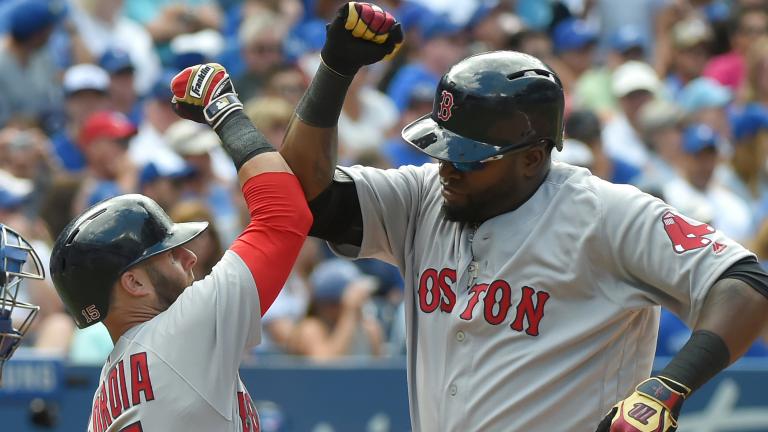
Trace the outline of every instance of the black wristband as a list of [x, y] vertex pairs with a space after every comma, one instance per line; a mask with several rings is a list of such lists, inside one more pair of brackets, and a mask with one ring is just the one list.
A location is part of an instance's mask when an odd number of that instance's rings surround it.
[[276, 150], [267, 140], [265, 136], [256, 128], [241, 109], [228, 115], [215, 130], [221, 139], [223, 147], [233, 161], [238, 170], [250, 159], [259, 154]]
[[666, 377], [684, 385], [694, 391], [699, 388], [710, 379], [729, 365], [730, 361], [730, 354], [729, 349], [721, 337], [712, 332], [704, 330], [698, 330], [693, 333], [688, 341], [679, 352], [658, 375], [662, 377]]
[[354, 76], [344, 76], [334, 71], [322, 62], [319, 67], [313, 79], [296, 108], [295, 113], [302, 121], [311, 126], [323, 128], [331, 128], [336, 126], [338, 121], [348, 88]]

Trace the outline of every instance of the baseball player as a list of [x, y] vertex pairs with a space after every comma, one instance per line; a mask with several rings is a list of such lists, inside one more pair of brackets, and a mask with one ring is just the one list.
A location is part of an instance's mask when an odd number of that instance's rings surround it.
[[[483, 53], [460, 61], [443, 76], [436, 90], [432, 111], [403, 129], [404, 140], [440, 162], [385, 171], [361, 166], [336, 168], [335, 127], [346, 89], [358, 69], [392, 54], [403, 36], [390, 14], [366, 3], [346, 3], [328, 28], [320, 68], [298, 106], [280, 151], [300, 180], [315, 219], [310, 234], [328, 240], [341, 256], [378, 258], [398, 266], [406, 280], [407, 364], [411, 421], [415, 431], [594, 431], [646, 431], [673, 431], [684, 398], [744, 353], [768, 319], [768, 279], [752, 253], [711, 227], [681, 215], [675, 209], [633, 187], [608, 183], [577, 167], [551, 161], [551, 151], [562, 149], [564, 92], [557, 74], [534, 56], [508, 51]], [[689, 341], [666, 367], [650, 378], [661, 305], [673, 311], [694, 329]]]
[[30, 244], [18, 233], [4, 224], [0, 224], [0, 386], [2, 382], [2, 373], [5, 362], [9, 360], [22, 341], [35, 319], [39, 310], [39, 306], [19, 300], [19, 290], [23, 279], [44, 279], [44, 270], [39, 257]]
[[156, 202], [140, 195], [123, 195], [97, 204], [69, 223], [55, 242], [50, 262], [55, 287], [80, 329], [102, 321], [116, 345], [104, 364], [92, 407], [87, 431], [206, 431], [259, 431], [259, 419], [250, 396], [239, 377], [238, 370], [243, 352], [260, 342], [260, 321], [282, 287], [304, 241], [312, 219], [299, 184], [282, 158], [246, 118], [226, 72], [217, 63], [186, 68], [171, 81], [174, 108], [180, 116], [211, 125], [226, 142], [224, 147], [236, 165], [244, 197], [252, 216], [249, 224], [205, 279], [195, 282], [191, 271], [197, 257], [183, 246], [206, 229], [207, 223], [173, 223]]

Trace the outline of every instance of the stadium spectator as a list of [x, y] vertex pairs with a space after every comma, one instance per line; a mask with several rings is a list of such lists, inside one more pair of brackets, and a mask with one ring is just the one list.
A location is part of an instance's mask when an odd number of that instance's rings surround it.
[[95, 112], [108, 109], [110, 105], [108, 96], [109, 76], [104, 70], [97, 66], [90, 64], [78, 64], [67, 69], [63, 76], [64, 103], [66, 122], [63, 128], [52, 135], [52, 143], [54, 152], [63, 168], [70, 172], [77, 172], [85, 168], [85, 160], [76, 143], [84, 121]]
[[597, 112], [600, 118], [609, 118], [617, 110], [617, 103], [611, 89], [611, 79], [613, 70], [630, 60], [641, 61], [646, 57], [644, 48], [645, 37], [634, 27], [628, 26], [622, 28], [612, 37], [610, 49], [603, 67], [590, 66], [582, 75], [575, 84], [574, 95], [575, 103], [585, 108], [589, 108]]
[[288, 64], [282, 64], [277, 66], [267, 75], [262, 92], [262, 96], [277, 97], [285, 99], [293, 106], [297, 104], [306, 89], [308, 84], [308, 80], [302, 69], [296, 66]]
[[746, 62], [746, 77], [742, 87], [739, 92], [739, 98], [741, 103], [759, 103], [764, 107], [768, 108], [768, 37], [762, 37], [759, 41], [755, 42], [747, 53]]
[[136, 132], [135, 128], [125, 116], [115, 111], [98, 111], [86, 119], [80, 132], [77, 144], [85, 157], [86, 163], [83, 182], [80, 188], [74, 209], [75, 213], [80, 213], [86, 208], [102, 200], [115, 196], [135, 191], [137, 186], [137, 177], [136, 168], [129, 158], [127, 153], [128, 141]]
[[164, 210], [169, 211], [178, 203], [182, 195], [182, 190], [184, 181], [192, 178], [196, 175], [195, 169], [185, 163], [175, 166], [164, 166], [149, 162], [141, 170], [138, 177], [139, 193], [151, 198], [161, 206]]
[[406, 97], [410, 92], [410, 87], [426, 84], [430, 84], [435, 88], [442, 74], [446, 72], [452, 64], [465, 57], [468, 51], [468, 43], [462, 28], [452, 23], [443, 16], [435, 15], [424, 19], [419, 25], [418, 39], [419, 49], [412, 50], [413, 58], [409, 59], [408, 63], [398, 70], [393, 77], [387, 90], [388, 95], [401, 112], [406, 108]]
[[410, 87], [407, 94], [403, 95], [405, 103], [405, 109], [400, 116], [397, 126], [395, 127], [391, 138], [384, 142], [381, 151], [390, 166], [397, 168], [401, 166], [408, 165], [420, 166], [431, 161], [430, 157], [412, 146], [402, 139], [400, 132], [405, 126], [431, 110], [434, 97], [434, 85], [427, 83], [419, 83]]
[[701, 77], [695, 79], [687, 84], [680, 93], [677, 102], [684, 112], [689, 122], [700, 122], [708, 125], [724, 138], [727, 139], [731, 137], [731, 132], [726, 109], [733, 99], [733, 94], [729, 89], [711, 78]]
[[142, 105], [139, 101], [139, 99], [135, 84], [135, 68], [131, 59], [127, 52], [117, 48], [110, 48], [105, 51], [99, 60], [99, 64], [110, 76], [108, 92], [111, 108], [126, 115], [133, 124], [138, 127], [142, 120]]
[[646, 104], [655, 98], [661, 88], [661, 83], [655, 71], [647, 63], [636, 61], [629, 61], [618, 67], [614, 72], [612, 78], [612, 91], [618, 101], [620, 110], [605, 126], [603, 130], [603, 140], [605, 152], [610, 156], [642, 170], [648, 159], [648, 152], [639, 135], [639, 110]]
[[[565, 122], [565, 135], [586, 145], [591, 157], [590, 169], [594, 175], [614, 183], [630, 183], [640, 174], [640, 170], [634, 166], [605, 154], [603, 150], [601, 132], [601, 123], [596, 113], [587, 109], [583, 109], [570, 112]], [[564, 145], [564, 152], [568, 152]]]
[[241, 100], [247, 100], [261, 94], [271, 72], [283, 63], [282, 44], [288, 30], [287, 26], [276, 13], [266, 12], [262, 14], [250, 16], [243, 22], [238, 34], [238, 39], [241, 49], [241, 56], [243, 64], [242, 72], [237, 76], [233, 78], [234, 84]]
[[143, 111], [143, 120], [139, 126], [137, 135], [130, 141], [129, 154], [135, 166], [143, 166], [150, 162], [170, 167], [177, 166], [182, 162], [179, 157], [168, 145], [163, 136], [170, 126], [179, 120], [170, 103], [172, 95], [169, 83], [173, 74], [167, 73], [153, 85], [153, 87], [144, 102]]
[[367, 68], [364, 68], [355, 75], [346, 96], [338, 124], [339, 144], [343, 155], [352, 158], [366, 151], [377, 151], [381, 146], [390, 130], [397, 122], [400, 114], [397, 108], [387, 95], [383, 94], [374, 87], [368, 81], [371, 76]]
[[15, 3], [9, 13], [9, 34], [0, 47], [0, 103], [0, 128], [12, 120], [45, 126], [47, 120], [61, 104], [61, 90], [56, 70], [50, 51], [45, 48], [55, 25], [61, 19], [63, 10], [61, 3], [44, 0], [29, 0]]
[[717, 56], [710, 60], [703, 71], [703, 76], [711, 78], [733, 91], [738, 91], [746, 75], [745, 56], [754, 42], [758, 40], [768, 32], [768, 13], [763, 6], [744, 7], [737, 11], [733, 19], [729, 30], [731, 51]]
[[[107, 0], [123, 6], [124, 14], [129, 18], [136, 21], [146, 28], [156, 44], [161, 44], [169, 41], [180, 34], [191, 33], [205, 29], [218, 29], [222, 21], [221, 13], [216, 2], [211, 0]], [[100, 3], [105, 0], [90, 0]]]
[[666, 183], [662, 190], [664, 200], [685, 214], [697, 220], [709, 223], [715, 228], [736, 239], [748, 240], [754, 229], [749, 206], [739, 197], [713, 181], [713, 174], [718, 163], [719, 155], [720, 137], [714, 129], [702, 123], [697, 123], [687, 127], [683, 134], [682, 146], [683, 154], [680, 165], [681, 176]]
[[672, 54], [669, 72], [665, 81], [665, 88], [670, 98], [677, 98], [684, 87], [690, 82], [700, 76], [709, 58], [709, 44], [712, 38], [712, 33], [706, 22], [697, 17], [692, 17], [676, 23], [672, 29]]
[[138, 23], [133, 19], [122, 14], [123, 0], [74, 0], [72, 10], [72, 20], [77, 27], [85, 44], [95, 59], [100, 59], [108, 49], [119, 49], [128, 53], [135, 68], [135, 88], [140, 95], [144, 95], [152, 86], [161, 74], [161, 66], [159, 56], [154, 50], [152, 39], [146, 28]]
[[254, 124], [265, 136], [269, 142], [279, 149], [286, 131], [288, 124], [293, 113], [294, 106], [283, 98], [277, 97], [266, 96], [253, 99], [247, 102], [244, 108], [246, 114]]
[[[196, 199], [205, 202], [212, 213], [221, 242], [221, 246], [225, 248], [229, 246], [242, 229], [240, 214], [234, 196], [234, 184], [217, 173], [215, 161], [228, 156], [221, 154], [223, 150], [218, 137], [215, 132], [204, 126], [188, 120], [179, 120], [169, 127], [163, 137], [173, 151], [195, 170], [196, 175], [185, 182], [185, 188], [182, 199]], [[230, 161], [226, 167], [233, 168]]]
[[564, 89], [568, 92], [574, 91], [580, 78], [592, 67], [595, 56], [598, 33], [597, 29], [585, 20], [569, 18], [558, 23], [552, 33], [553, 48], [558, 60], [553, 65], [563, 84]]
[[671, 102], [661, 99], [656, 99], [643, 106], [639, 113], [639, 133], [644, 143], [649, 150], [649, 158], [640, 176], [635, 181], [636, 186], [646, 192], [661, 197], [662, 186], [678, 176], [677, 166], [681, 163], [682, 153], [682, 130], [683, 114], [680, 108]]
[[766, 161], [768, 161], [768, 110], [759, 104], [751, 104], [744, 107], [738, 107], [733, 109], [729, 116], [733, 138], [733, 150], [730, 156], [728, 163], [720, 164], [715, 173], [715, 179], [727, 189], [749, 204], [755, 228], [768, 214], [768, 173], [766, 173]]
[[333, 361], [345, 356], [377, 357], [382, 355], [382, 333], [379, 323], [373, 318], [367, 315], [365, 307], [375, 287], [373, 280], [361, 273], [353, 263], [336, 257], [319, 264], [310, 275], [311, 297], [308, 314], [298, 325], [292, 345], [297, 352], [315, 361]]

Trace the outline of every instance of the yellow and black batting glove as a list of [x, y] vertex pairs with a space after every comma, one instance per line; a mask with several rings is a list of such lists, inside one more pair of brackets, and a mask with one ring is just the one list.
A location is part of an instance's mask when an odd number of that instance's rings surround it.
[[690, 393], [690, 389], [683, 385], [663, 377], [651, 377], [638, 385], [633, 393], [626, 399], [616, 404], [598, 426], [596, 432], [673, 432], [677, 430], [677, 419], [685, 397]]
[[379, 7], [370, 3], [350, 2], [340, 7], [335, 18], [326, 28], [326, 41], [321, 51], [321, 56], [324, 63], [333, 70], [341, 75], [352, 76], [363, 66], [373, 64], [383, 59], [393, 57], [402, 44], [404, 36], [400, 25], [392, 15]]

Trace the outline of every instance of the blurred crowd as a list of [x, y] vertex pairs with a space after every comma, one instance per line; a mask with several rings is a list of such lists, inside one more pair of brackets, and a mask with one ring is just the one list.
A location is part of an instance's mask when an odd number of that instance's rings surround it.
[[[406, 42], [394, 60], [363, 69], [352, 82], [339, 122], [340, 162], [387, 168], [431, 162], [400, 139], [401, 127], [431, 111], [436, 83], [452, 64], [473, 53], [507, 48], [538, 56], [558, 72], [566, 90], [566, 143], [554, 159], [589, 168], [595, 175], [616, 183], [630, 183], [670, 203], [687, 215], [710, 224], [753, 249], [761, 261], [768, 261], [768, 0], [380, 0], [378, 4], [395, 15], [406, 31]], [[235, 170], [211, 128], [178, 118], [171, 108], [169, 83], [172, 76], [192, 64], [215, 61], [228, 68], [248, 116], [275, 146], [279, 146], [293, 111], [318, 65], [326, 27], [343, 0], [1, 0], [0, 5], [0, 130], [0, 220], [29, 238], [46, 264], [52, 241], [73, 217], [92, 204], [123, 193], [142, 193], [156, 200], [177, 221], [208, 220], [212, 228], [188, 245], [197, 255], [195, 277], [203, 279], [247, 222], [248, 214], [237, 186]], [[365, 358], [399, 356], [404, 352], [403, 282], [395, 268], [375, 260], [347, 261], [333, 257], [325, 244], [309, 238], [284, 289], [264, 319], [264, 343], [250, 354], [253, 360], [273, 354], [291, 354], [322, 362], [352, 356]], [[48, 280], [28, 284], [23, 293], [42, 309], [28, 344], [66, 356], [75, 363], [101, 364], [113, 345], [102, 325], [77, 331]], [[687, 330], [673, 315], [663, 314], [658, 354], [674, 354], [688, 338]], [[768, 345], [759, 342], [749, 354], [768, 355]]]

